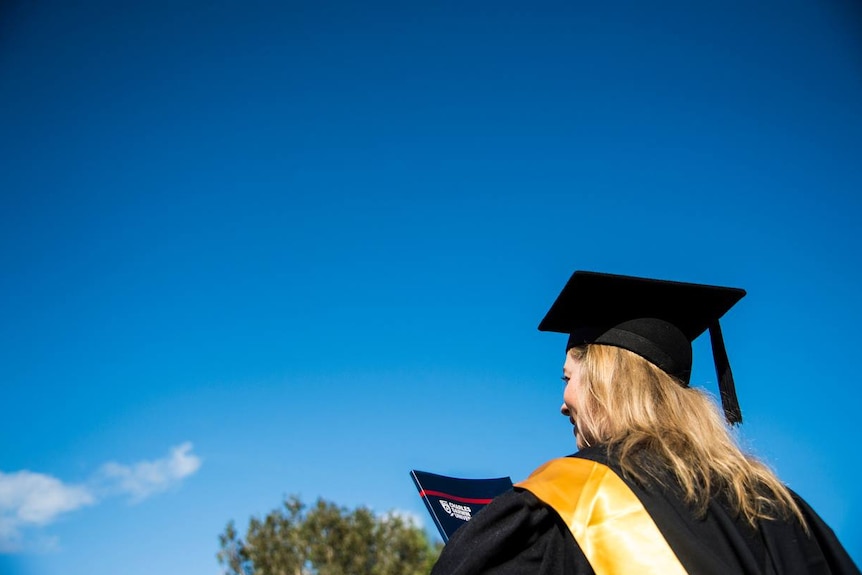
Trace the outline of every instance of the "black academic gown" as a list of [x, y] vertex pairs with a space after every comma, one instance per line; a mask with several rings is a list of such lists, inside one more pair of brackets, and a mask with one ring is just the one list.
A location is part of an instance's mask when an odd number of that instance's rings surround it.
[[[861, 573], [831, 530], [802, 499], [797, 499], [808, 524], [808, 534], [795, 520], [760, 521], [756, 529], [736, 518], [719, 500], [712, 502], [705, 517], [699, 518], [682, 502], [674, 488], [653, 486], [648, 489], [624, 478], [618, 466], [608, 459], [605, 448], [584, 449], [573, 456], [608, 467], [630, 489], [657, 528], [662, 544], [666, 543], [681, 572], [696, 574], [807, 575], [811, 574], [856, 575]], [[593, 566], [568, 526], [556, 510], [529, 491], [517, 487], [497, 497], [454, 534], [447, 544], [431, 575], [575, 575], [601, 573], [628, 573], [643, 570], [623, 568], [625, 557], [612, 568], [602, 565]]]

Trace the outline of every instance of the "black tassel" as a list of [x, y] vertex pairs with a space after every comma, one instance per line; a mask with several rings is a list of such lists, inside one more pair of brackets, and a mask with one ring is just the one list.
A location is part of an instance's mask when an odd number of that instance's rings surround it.
[[711, 342], [722, 405], [728, 423], [735, 425], [742, 423], [742, 416], [737, 397], [734, 382], [720, 326], [717, 319], [709, 328]]

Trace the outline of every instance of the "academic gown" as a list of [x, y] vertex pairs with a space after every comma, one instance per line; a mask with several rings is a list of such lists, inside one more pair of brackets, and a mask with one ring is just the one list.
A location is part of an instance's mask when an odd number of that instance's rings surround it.
[[[648, 544], [664, 546], [673, 565], [669, 567], [654, 564], [655, 551], [649, 546], [636, 553], [626, 547], [634, 536], [625, 522], [612, 535], [621, 537], [597, 557], [597, 545], [578, 531], [577, 515], [567, 515], [569, 523], [552, 507], [521, 484], [496, 498], [456, 532], [445, 547], [431, 575], [580, 575], [612, 573], [684, 573], [714, 575], [742, 574], [761, 575], [861, 575], [859, 570], [831, 530], [803, 499], [794, 494], [808, 525], [808, 533], [794, 520], [761, 520], [755, 528], [733, 514], [726, 505], [717, 500], [711, 502], [705, 517], [698, 517], [684, 504], [672, 482], [646, 487], [624, 477], [617, 463], [610, 459], [605, 448], [595, 447], [582, 450], [571, 457], [580, 461], [561, 461], [565, 463], [593, 465], [592, 471], [606, 471], [608, 478], [618, 482], [630, 491], [641, 515], [653, 520], [656, 540]], [[602, 497], [600, 487], [581, 495], [583, 499]], [[641, 566], [629, 562], [635, 553]], [[602, 560], [613, 557], [610, 565]], [[582, 538], [576, 541], [575, 532]]]

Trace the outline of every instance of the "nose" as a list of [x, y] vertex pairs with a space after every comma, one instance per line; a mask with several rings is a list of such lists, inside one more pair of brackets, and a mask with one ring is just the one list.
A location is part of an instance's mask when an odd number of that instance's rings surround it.
[[562, 415], [566, 417], [570, 417], [570, 411], [565, 402], [561, 406], [560, 411]]

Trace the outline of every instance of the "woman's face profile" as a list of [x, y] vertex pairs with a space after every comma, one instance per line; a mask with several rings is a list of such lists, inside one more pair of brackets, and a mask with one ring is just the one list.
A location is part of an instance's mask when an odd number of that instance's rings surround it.
[[573, 430], [579, 449], [585, 446], [583, 439], [578, 432], [577, 418], [580, 410], [581, 372], [581, 363], [571, 355], [567, 353], [565, 362], [563, 368], [563, 379], [566, 383], [563, 395], [563, 403], [560, 410], [563, 416], [568, 417], [574, 428]]

